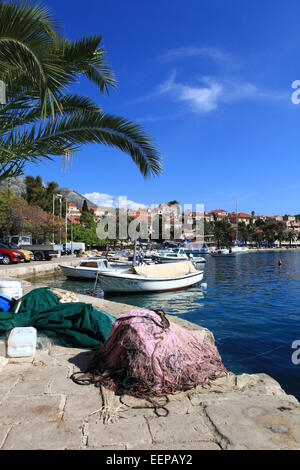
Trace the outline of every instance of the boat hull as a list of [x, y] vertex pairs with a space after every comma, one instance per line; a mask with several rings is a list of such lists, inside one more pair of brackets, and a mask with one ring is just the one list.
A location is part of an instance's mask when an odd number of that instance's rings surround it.
[[169, 263], [176, 262], [187, 261], [190, 259], [188, 258], [179, 258], [173, 257], [175, 258], [167, 257], [162, 257], [158, 258], [158, 260], [160, 263]]
[[[99, 270], [90, 268], [81, 268], [79, 269], [75, 267], [70, 266], [66, 266], [60, 265], [61, 270], [64, 275], [69, 278], [76, 279], [89, 280], [95, 280], [98, 274], [102, 272], [109, 272], [119, 270], [126, 270], [124, 266], [120, 267], [112, 265], [110, 270], [109, 268], [104, 270], [100, 269]], [[128, 264], [127, 268], [131, 266], [129, 265]]]
[[78, 279], [94, 279], [95, 281], [97, 274], [98, 270], [96, 270], [85, 268], [77, 269], [74, 267], [70, 266], [66, 266], [60, 265], [61, 270], [64, 275], [69, 278]]
[[196, 273], [192, 273], [188, 275], [173, 279], [148, 279], [146, 278], [138, 279], [138, 276], [127, 277], [123, 277], [120, 275], [109, 273], [103, 273], [99, 274], [99, 280], [101, 288], [105, 293], [136, 293], [159, 292], [172, 291], [187, 288], [202, 281], [203, 277], [203, 271], [199, 271]]
[[221, 257], [232, 258], [237, 256], [237, 253], [212, 253], [211, 256], [214, 257]]

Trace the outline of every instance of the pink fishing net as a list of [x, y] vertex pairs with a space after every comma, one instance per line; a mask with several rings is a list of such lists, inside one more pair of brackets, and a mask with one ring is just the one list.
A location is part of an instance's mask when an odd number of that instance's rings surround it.
[[93, 382], [103, 385], [120, 395], [124, 393], [141, 397], [147, 395], [162, 396], [181, 390], [186, 390], [194, 387], [199, 384], [204, 385], [211, 379], [225, 375], [226, 371], [216, 347], [196, 334], [172, 322], [168, 321], [162, 312], [156, 312], [148, 310], [132, 310], [117, 319], [113, 324], [109, 337], [96, 353], [89, 367], [88, 372], [93, 374]]

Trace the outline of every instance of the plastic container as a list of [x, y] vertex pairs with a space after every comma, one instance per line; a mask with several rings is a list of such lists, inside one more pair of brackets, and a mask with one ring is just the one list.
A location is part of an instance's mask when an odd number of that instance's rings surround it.
[[37, 330], [33, 327], [18, 327], [11, 330], [7, 342], [7, 355], [10, 357], [27, 357], [31, 356], [35, 353], [36, 349], [37, 337]]
[[3, 294], [11, 298], [20, 299], [23, 295], [22, 285], [20, 281], [6, 280], [0, 280], [0, 294]]
[[1, 309], [7, 312], [10, 308], [12, 299], [10, 297], [0, 293], [0, 309]]

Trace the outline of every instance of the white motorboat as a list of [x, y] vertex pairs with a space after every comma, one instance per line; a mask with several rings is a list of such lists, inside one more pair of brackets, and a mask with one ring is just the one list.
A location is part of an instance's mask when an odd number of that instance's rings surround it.
[[[93, 259], [89, 258], [81, 261], [75, 266], [65, 265], [59, 265], [62, 272], [67, 278], [85, 279], [89, 280], [90, 279], [95, 280], [97, 276], [100, 272], [112, 272], [116, 270], [116, 269], [120, 270], [120, 266], [111, 264], [106, 260], [97, 258]], [[130, 265], [128, 264], [124, 266], [124, 270], [128, 269]]]
[[188, 261], [188, 257], [183, 248], [179, 248], [181, 249], [176, 249], [159, 255], [157, 259], [161, 263], [166, 263], [182, 261]]
[[190, 254], [188, 257], [190, 261], [194, 262], [195, 263], [206, 263], [206, 259], [203, 257], [195, 255]]
[[215, 251], [216, 247], [215, 246], [211, 246], [209, 247], [206, 243], [198, 242], [193, 242], [191, 243], [187, 243], [184, 249], [185, 249], [186, 254], [191, 254], [200, 256], [203, 255], [210, 254], [210, 253]]
[[247, 253], [249, 252], [249, 248], [246, 246], [240, 246], [236, 245], [231, 247], [232, 252], [239, 253]]
[[106, 293], [137, 293], [158, 292], [171, 291], [186, 288], [198, 283], [203, 280], [203, 270], [197, 270], [191, 262], [188, 261], [184, 262], [173, 263], [170, 267], [168, 264], [164, 264], [145, 266], [137, 266], [124, 271], [103, 271], [99, 274], [98, 279], [102, 290]]
[[200, 256], [199, 251], [200, 250], [191, 250], [184, 248], [183, 249], [184, 251], [190, 261], [197, 263], [206, 263], [206, 259], [202, 256]]
[[236, 257], [237, 253], [238, 252], [231, 251], [231, 249], [223, 248], [219, 249], [218, 249], [214, 252], [210, 253], [211, 256], [216, 257]]

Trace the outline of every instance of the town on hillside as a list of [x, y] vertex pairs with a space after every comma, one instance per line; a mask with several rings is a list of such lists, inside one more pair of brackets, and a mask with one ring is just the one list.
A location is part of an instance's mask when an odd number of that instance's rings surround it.
[[[242, 212], [231, 212], [221, 209], [214, 210], [202, 213], [189, 210], [182, 212], [179, 204], [165, 203], [153, 208], [141, 208], [134, 210], [116, 209], [104, 207], [98, 207], [90, 208], [89, 211], [93, 216], [95, 222], [98, 223], [104, 217], [113, 217], [117, 211], [127, 215], [129, 218], [143, 220], [147, 220], [150, 226], [152, 216], [161, 215], [163, 218], [164, 224], [167, 229], [173, 227], [174, 229], [184, 227], [185, 238], [194, 238], [196, 229], [195, 224], [196, 217], [204, 219], [205, 229], [205, 237], [207, 242], [214, 242], [216, 238], [208, 228], [217, 222], [222, 222], [232, 229], [232, 233], [239, 231], [240, 236], [246, 244], [250, 230], [252, 234], [253, 241], [264, 243], [266, 238], [273, 244], [280, 244], [289, 241], [289, 244], [298, 245], [300, 242], [300, 217], [288, 214], [282, 215], [256, 215], [254, 211], [250, 214]], [[75, 203], [67, 203], [67, 219], [70, 223], [79, 224], [84, 224], [81, 217], [82, 213], [82, 208], [77, 207]], [[265, 227], [272, 231], [274, 235], [266, 237]]]

